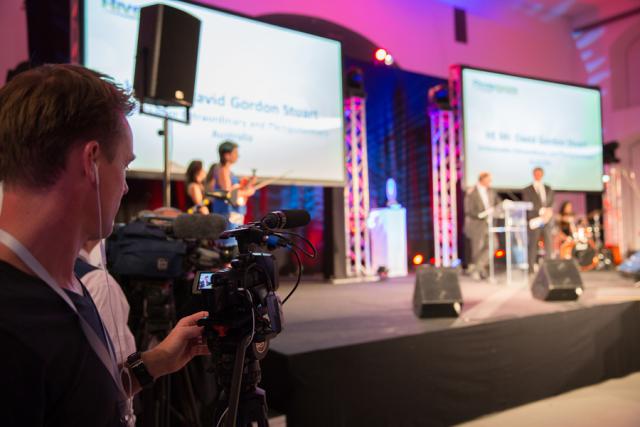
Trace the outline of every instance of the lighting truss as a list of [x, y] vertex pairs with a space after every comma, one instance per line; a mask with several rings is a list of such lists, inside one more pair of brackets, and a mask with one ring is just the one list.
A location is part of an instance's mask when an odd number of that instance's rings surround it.
[[365, 97], [351, 96], [346, 98], [344, 103], [345, 125], [345, 151], [347, 180], [344, 192], [345, 207], [346, 277], [364, 277], [372, 275], [370, 242], [367, 221], [369, 214], [369, 186], [366, 129], [366, 106]]

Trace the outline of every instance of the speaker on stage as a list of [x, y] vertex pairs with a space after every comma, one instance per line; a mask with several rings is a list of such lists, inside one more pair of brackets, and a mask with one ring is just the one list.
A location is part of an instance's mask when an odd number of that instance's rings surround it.
[[547, 260], [543, 262], [534, 280], [531, 290], [534, 297], [546, 301], [553, 301], [576, 300], [583, 292], [583, 285], [578, 268], [574, 259], [565, 259], [563, 260]]
[[415, 315], [420, 318], [435, 317], [456, 317], [460, 314], [463, 302], [459, 283], [457, 270], [452, 268], [439, 268], [428, 266], [420, 266], [417, 270], [413, 299], [414, 311]]
[[191, 15], [178, 9], [160, 4], [141, 8], [138, 35], [134, 82], [135, 96], [146, 103], [169, 106], [185, 106], [190, 107], [193, 103], [200, 32], [200, 21]]

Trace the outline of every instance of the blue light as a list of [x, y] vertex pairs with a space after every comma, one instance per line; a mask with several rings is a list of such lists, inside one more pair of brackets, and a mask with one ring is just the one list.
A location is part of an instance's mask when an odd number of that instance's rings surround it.
[[599, 28], [592, 31], [585, 33], [579, 33], [577, 36], [577, 40], [576, 45], [580, 51], [596, 41], [601, 37], [602, 37], [605, 31], [604, 28]]
[[602, 56], [586, 63], [585, 67], [588, 73], [591, 74], [598, 68], [603, 64], [605, 63], [606, 59], [606, 58]]
[[591, 85], [596, 85], [600, 83], [604, 80], [610, 77], [610, 70], [606, 69], [605, 69], [593, 75], [588, 78], [588, 84]]

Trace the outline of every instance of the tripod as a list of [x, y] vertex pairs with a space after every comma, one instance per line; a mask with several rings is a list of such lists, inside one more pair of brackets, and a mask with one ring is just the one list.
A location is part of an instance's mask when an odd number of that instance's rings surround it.
[[[182, 425], [198, 427], [202, 426], [196, 401], [192, 380], [188, 365], [177, 373], [160, 378], [149, 392], [143, 392], [143, 427], [169, 427], [176, 424], [171, 424], [172, 416]], [[175, 326], [175, 302], [173, 292], [173, 283], [169, 281], [143, 281], [133, 283], [133, 288], [140, 292], [142, 309], [140, 314], [139, 325], [136, 341], [139, 349], [147, 349], [155, 343], [163, 340]], [[174, 388], [178, 389], [182, 404], [182, 412], [177, 409], [177, 403], [173, 401], [172, 392]]]
[[[213, 356], [216, 361], [216, 370], [218, 384], [222, 391], [219, 396], [214, 420], [216, 427], [224, 426], [231, 427], [250, 427], [254, 421], [259, 427], [268, 427], [266, 396], [265, 391], [256, 386], [261, 381], [261, 373], [259, 359], [265, 356], [268, 349], [268, 343], [252, 343], [253, 333], [246, 335], [238, 342], [217, 342], [212, 349]], [[248, 347], [252, 350], [247, 354]]]

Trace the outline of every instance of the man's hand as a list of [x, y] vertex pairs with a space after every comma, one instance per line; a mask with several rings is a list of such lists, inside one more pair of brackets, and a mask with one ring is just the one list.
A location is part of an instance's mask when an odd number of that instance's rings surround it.
[[544, 224], [546, 224], [551, 220], [553, 216], [553, 212], [552, 208], [546, 207], [544, 207], [540, 209], [539, 214], [542, 219], [544, 222]]
[[487, 218], [491, 213], [492, 215], [494, 211], [494, 207], [493, 206], [479, 213], [478, 216], [479, 219], [483, 219]]
[[142, 359], [150, 374], [156, 379], [161, 376], [175, 372], [182, 368], [194, 357], [200, 355], [209, 355], [210, 352], [202, 335], [202, 327], [197, 325], [197, 320], [209, 315], [205, 310], [180, 319], [174, 328], [165, 339], [152, 349], [147, 351], [142, 354]]

